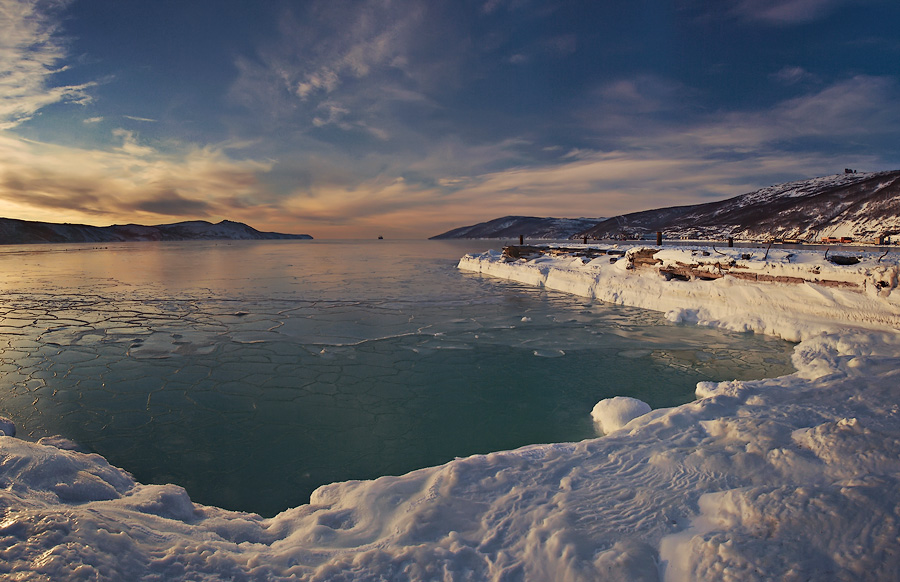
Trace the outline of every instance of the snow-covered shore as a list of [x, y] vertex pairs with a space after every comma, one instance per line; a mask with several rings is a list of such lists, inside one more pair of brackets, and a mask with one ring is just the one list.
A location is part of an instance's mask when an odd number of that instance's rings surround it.
[[[666, 312], [670, 320], [725, 328], [737, 331], [753, 331], [797, 341], [826, 332], [842, 332], [849, 327], [866, 329], [893, 330], [900, 328], [900, 292], [896, 289], [900, 272], [900, 254], [882, 256], [878, 251], [838, 255], [860, 261], [852, 265], [838, 265], [831, 262], [823, 251], [670, 247], [653, 252], [652, 248], [633, 246], [592, 258], [567, 254], [539, 256], [529, 260], [509, 260], [496, 251], [462, 257], [459, 268], [609, 302]], [[690, 265], [695, 273], [708, 273], [710, 277], [726, 273], [719, 279], [684, 281], [660, 275], [659, 271]], [[654, 266], [634, 267], [634, 258], [642, 253], [658, 263]]]
[[[705, 580], [891, 580], [900, 578], [900, 321], [896, 261], [865, 255], [857, 265], [837, 267], [816, 254], [758, 252], [748, 259], [734, 256], [742, 271], [804, 279], [812, 282], [762, 282], [728, 276], [712, 280], [666, 280], [655, 267], [629, 269], [627, 257], [547, 257], [509, 262], [496, 252], [462, 258], [460, 268], [625, 304], [665, 311], [675, 321], [763, 332], [798, 341], [793, 360], [797, 373], [777, 379], [698, 384], [696, 401], [676, 408], [652, 411], [607, 436], [579, 443], [542, 445], [466, 458], [401, 476], [328, 485], [316, 490], [309, 505], [293, 508], [271, 519], [194, 504], [176, 485], [141, 485], [100, 457], [0, 436], [0, 574], [24, 580], [290, 580]], [[658, 255], [662, 265], [711, 263], [717, 254], [671, 248]], [[828, 280], [854, 284], [845, 286], [819, 283]]]

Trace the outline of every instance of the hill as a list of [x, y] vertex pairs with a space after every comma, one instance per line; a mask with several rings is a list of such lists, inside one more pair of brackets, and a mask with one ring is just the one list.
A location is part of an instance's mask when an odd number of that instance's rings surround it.
[[787, 239], [818, 241], [825, 237], [850, 237], [856, 240], [876, 240], [881, 236], [900, 233], [900, 170], [874, 173], [847, 173], [776, 185], [722, 201], [636, 212], [610, 218], [575, 234], [573, 238], [589, 237], [594, 239], [639, 238], [662, 230], [667, 238], [718, 239], [729, 237], [748, 240]]
[[270, 232], [262, 232], [242, 223], [224, 220], [215, 224], [205, 221], [190, 221], [152, 226], [132, 224], [101, 227], [76, 224], [63, 224], [28, 221], [0, 217], [0, 244], [71, 243], [94, 242], [214, 240], [262, 240], [285, 239], [313, 239], [309, 234], [286, 234]]
[[473, 225], [457, 228], [436, 236], [429, 237], [433, 240], [438, 239], [470, 239], [493, 238], [517, 238], [521, 235], [528, 239], [561, 240], [571, 238], [577, 233], [589, 228], [604, 220], [603, 218], [579, 218], [575, 219], [559, 218], [546, 218], [522, 216], [508, 216]]
[[900, 170], [871, 173], [848, 171], [841, 174], [779, 184], [717, 202], [664, 208], [630, 213], [605, 219], [580, 218], [576, 219], [508, 216], [469, 226], [457, 228], [430, 238], [435, 239], [479, 238], [516, 238], [521, 235], [530, 239], [635, 239], [651, 237], [661, 230], [667, 238], [762, 240], [794, 240], [818, 242], [827, 237], [877, 242], [881, 237], [900, 234]]

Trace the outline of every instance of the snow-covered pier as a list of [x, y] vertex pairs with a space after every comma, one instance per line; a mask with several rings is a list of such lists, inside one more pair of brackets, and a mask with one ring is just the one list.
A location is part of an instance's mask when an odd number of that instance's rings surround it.
[[821, 250], [716, 248], [712, 247], [647, 247], [642, 245], [605, 247], [586, 245], [577, 247], [507, 247], [503, 252], [493, 251], [463, 257], [458, 264], [461, 269], [509, 279], [610, 302], [666, 312], [669, 319], [744, 331], [757, 331], [795, 341], [824, 332], [838, 332], [850, 325], [889, 330], [900, 328], [900, 294], [897, 290], [900, 273], [900, 255], [880, 252], [829, 253]]

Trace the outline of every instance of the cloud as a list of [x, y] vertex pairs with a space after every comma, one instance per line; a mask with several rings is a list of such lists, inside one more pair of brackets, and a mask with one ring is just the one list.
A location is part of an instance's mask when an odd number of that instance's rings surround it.
[[42, 108], [58, 102], [86, 103], [91, 101], [87, 91], [94, 83], [56, 86], [52, 84], [54, 74], [65, 70], [58, 65], [66, 57], [64, 43], [57, 35], [58, 29], [55, 13], [67, 4], [67, 0], [0, 0], [0, 57], [0, 114], [0, 130], [7, 130], [15, 127], [30, 119]]
[[581, 151], [575, 158], [566, 158], [560, 163], [515, 168], [477, 175], [448, 176], [431, 186], [385, 175], [361, 180], [351, 186], [334, 182], [309, 189], [284, 201], [284, 213], [315, 226], [309, 229], [323, 236], [349, 236], [372, 237], [390, 232], [391, 236], [431, 236], [455, 227], [511, 214], [572, 217], [583, 216], [611, 216], [639, 210], [704, 202], [742, 194], [772, 183], [767, 176], [821, 176], [823, 166], [840, 167], [841, 160], [806, 154], [779, 154], [732, 159], [698, 156], [683, 152], [638, 153], [631, 151], [599, 152]]
[[485, 14], [492, 14], [504, 7], [507, 11], [513, 11], [518, 10], [526, 6], [529, 0], [486, 0], [481, 7], [481, 11]]
[[405, 124], [403, 118], [435, 110], [446, 89], [462, 74], [460, 64], [470, 53], [471, 39], [454, 35], [453, 22], [444, 22], [445, 12], [452, 9], [438, 4], [403, 1], [369, 0], [354, 1], [332, 0], [296, 5], [282, 17], [280, 34], [258, 49], [255, 55], [236, 58], [238, 77], [232, 85], [229, 94], [231, 100], [262, 120], [258, 127], [260, 134], [284, 127], [332, 142], [373, 137], [379, 140], [396, 136]]
[[544, 39], [540, 43], [544, 50], [554, 56], [561, 57], [574, 53], [577, 49], [578, 40], [576, 34], [563, 34]]
[[[261, 64], [272, 71], [287, 91], [303, 101], [319, 98], [327, 98], [345, 83], [364, 78], [387, 69], [402, 71], [407, 62], [408, 44], [414, 36], [423, 12], [416, 4], [396, 3], [385, 0], [367, 0], [363, 2], [334, 1], [314, 3], [308, 13], [315, 15], [315, 26], [310, 25], [302, 16], [286, 15], [282, 23], [282, 37], [269, 47], [260, 51]], [[251, 66], [249, 61], [243, 61], [243, 67]]]
[[31, 141], [0, 132], [0, 191], [5, 217], [66, 222], [83, 221], [93, 224], [109, 224], [115, 222], [158, 222], [161, 217], [206, 218], [233, 218], [233, 208], [247, 207], [246, 201], [257, 200], [261, 208], [270, 209], [273, 198], [259, 181], [259, 176], [272, 168], [271, 162], [231, 159], [222, 147], [180, 146], [167, 153], [139, 143], [133, 133], [123, 130], [115, 130], [123, 144], [110, 150], [82, 149]]
[[753, 147], [772, 145], [789, 140], [817, 138], [821, 147], [825, 145], [824, 140], [845, 140], [852, 137], [859, 138], [861, 142], [877, 143], [878, 136], [895, 135], [900, 129], [900, 86], [895, 79], [888, 77], [858, 76], [832, 84], [819, 91], [784, 101], [765, 111], [732, 112], [699, 126], [691, 134], [702, 144]]
[[487, 14], [490, 14], [497, 11], [502, 4], [504, 0], [487, 0], [482, 6], [481, 11]]
[[846, 139], [856, 139], [855, 151], [864, 143], [875, 149], [888, 137], [900, 132], [900, 83], [891, 77], [861, 75], [845, 79], [802, 95], [775, 103], [768, 107], [751, 110], [708, 111], [691, 105], [696, 93], [675, 83], [641, 77], [607, 84], [595, 92], [596, 100], [578, 114], [589, 129], [599, 136], [615, 132], [615, 148], [674, 148], [696, 151], [698, 155], [719, 155], [726, 151], [748, 155], [752, 152], [765, 154], [773, 149], [792, 149], [802, 140], [815, 139], [815, 144], [803, 146], [822, 151], [828, 148], [846, 149]]
[[[604, 111], [612, 111], [620, 121], [617, 147], [606, 151], [515, 138], [474, 145], [452, 134], [423, 143], [420, 151], [371, 151], [359, 157], [338, 148], [294, 152], [276, 162], [235, 159], [228, 145], [201, 147], [174, 143], [164, 149], [144, 143], [136, 132], [120, 128], [112, 131], [119, 143], [105, 150], [76, 149], [29, 141], [0, 132], [0, 200], [10, 216], [38, 220], [149, 223], [194, 218], [243, 220], [261, 229], [310, 233], [318, 237], [430, 236], [458, 226], [512, 213], [565, 216], [606, 216], [654, 207], [695, 203], [736, 195], [782, 180], [825, 174], [845, 166], [870, 168], [879, 163], [878, 156], [834, 154], [817, 150], [786, 150], [785, 141], [827, 131], [851, 137], [879, 131], [895, 132], [900, 126], [897, 116], [900, 90], [893, 79], [861, 75], [761, 110], [696, 114], [688, 121], [674, 121], [668, 113], [693, 96], [689, 89], [663, 79], [642, 77], [610, 83], [594, 93]], [[547, 161], [537, 162], [530, 154], [538, 151]]]
[[336, 124], [345, 129], [349, 129], [350, 125], [340, 121], [348, 115], [350, 111], [343, 107], [336, 102], [332, 101], [323, 101], [318, 105], [317, 110], [325, 114], [316, 116], [312, 121], [315, 126], [319, 127], [330, 124]]
[[695, 93], [679, 82], [653, 75], [639, 75], [610, 82], [598, 88], [595, 92], [605, 113], [630, 115], [669, 112], [682, 106]]
[[[443, 143], [416, 163], [405, 164], [382, 155], [363, 160], [356, 169], [337, 158], [310, 159], [308, 184], [285, 195], [275, 193], [260, 180], [274, 171], [274, 164], [230, 159], [222, 148], [190, 148], [168, 155], [143, 145], [140, 156], [120, 148], [111, 151], [81, 150], [27, 141], [0, 135], [0, 157], [10, 160], [0, 172], [0, 199], [6, 211], [17, 218], [99, 224], [130, 222], [152, 223], [197, 218], [242, 220], [260, 228], [290, 232], [309, 232], [319, 237], [430, 236], [457, 226], [513, 213], [564, 216], [602, 216], [661, 206], [693, 203], [743, 193], [763, 185], [749, 178], [784, 173], [813, 173], [821, 168], [822, 158], [805, 155], [776, 155], [727, 160], [698, 156], [693, 152], [638, 153], [631, 151], [601, 152], [582, 150], [573, 155], [562, 154], [557, 163], [478, 173], [477, 169], [492, 160], [508, 160], [519, 143], [503, 142], [471, 149], [460, 143]], [[402, 168], [437, 178], [430, 184], [396, 175]], [[136, 140], [132, 134], [122, 134], [122, 139]]]
[[[411, 236], [436, 234], [450, 228], [508, 214], [571, 216], [606, 216], [657, 207], [698, 203], [742, 194], [770, 184], [805, 177], [830, 174], [849, 166], [884, 170], [891, 154], [877, 149], [878, 135], [890, 140], [900, 129], [900, 88], [895, 80], [885, 77], [856, 76], [761, 109], [711, 112], [688, 108], [698, 93], [676, 82], [645, 76], [610, 83], [597, 89], [593, 108], [583, 113], [585, 136], [615, 145], [606, 151], [515, 138], [476, 146], [451, 136], [428, 143], [419, 155], [370, 155], [361, 160], [330, 158], [332, 168], [323, 173], [319, 160], [309, 165], [309, 184], [283, 200], [286, 213], [314, 221], [319, 233], [337, 232], [345, 224], [361, 236], [374, 236], [391, 224]], [[533, 150], [541, 152], [544, 162], [526, 155]], [[614, 127], [614, 138], [606, 138]]]
[[139, 144], [134, 132], [119, 128], [112, 130], [113, 136], [122, 138], [122, 145], [116, 149], [121, 152], [130, 156], [140, 157], [143, 156], [150, 156], [156, 152], [153, 148]]
[[[374, 145], [409, 151], [421, 151], [428, 143], [451, 134], [480, 134], [480, 141], [489, 140], [495, 126], [526, 122], [522, 119], [510, 120], [507, 106], [493, 102], [503, 98], [503, 92], [487, 88], [497, 83], [497, 75], [506, 75], [510, 64], [542, 63], [572, 54], [582, 41], [574, 34], [559, 34], [561, 27], [549, 26], [541, 15], [547, 8], [530, 4], [526, 11], [518, 0], [495, 5], [499, 14], [471, 13], [472, 5], [401, 0], [316, 0], [292, 4], [280, 21], [280, 31], [250, 55], [242, 55], [235, 60], [239, 75], [230, 88], [230, 101], [244, 107], [249, 116], [239, 121], [241, 133], [271, 140], [274, 133], [287, 136], [295, 144], [302, 141], [316, 148], [356, 148], [358, 152]], [[528, 108], [530, 100], [540, 98], [540, 90], [533, 96], [524, 92], [512, 98]], [[527, 117], [544, 117], [545, 111], [527, 111]], [[490, 107], [502, 108], [496, 117], [486, 113]]]
[[[590, 34], [558, 35], [566, 29], [538, 14], [542, 7], [520, 0], [491, 0], [462, 5], [401, 0], [312, 0], [286, 4], [280, 30], [255, 52], [235, 58], [238, 74], [230, 89], [231, 107], [222, 126], [246, 140], [239, 148], [229, 144], [197, 145], [146, 140], [166, 129], [149, 118], [116, 114], [85, 119], [75, 125], [94, 140], [118, 118], [103, 147], [80, 149], [24, 140], [0, 129], [0, 208], [21, 218], [148, 223], [194, 218], [243, 220], [265, 230], [308, 231], [315, 236], [375, 236], [393, 228], [407, 236], [424, 236], [505, 214], [608, 215], [659, 206], [692, 203], [739, 194], [770, 183], [852, 167], [876, 169], [889, 156], [877, 151], [882, 144], [897, 156], [893, 138], [900, 129], [900, 86], [890, 77], [856, 76], [829, 83], [798, 66], [773, 67], [765, 95], [789, 86], [793, 98], [769, 103], [728, 110], [711, 108], [711, 95], [659, 74], [624, 76], [617, 66], [628, 66], [627, 48], [606, 54], [609, 66], [597, 64], [607, 80], [586, 96], [564, 72], [580, 58], [563, 64], [559, 80], [534, 79], [518, 85], [524, 75], [509, 64], [548, 66], [597, 42]], [[0, 0], [0, 5], [21, 8], [22, 40], [0, 39], [0, 63], [20, 66], [24, 94], [0, 83], [0, 123], [13, 128], [51, 103], [85, 101], [89, 86], [53, 87], [54, 74], [66, 56], [50, 11], [38, 11], [37, 6], [63, 6], [48, 0]], [[832, 14], [847, 0], [725, 0], [718, 14], [766, 25], [798, 23]], [[595, 78], [578, 75], [579, 84]]]
[[786, 66], [770, 76], [775, 80], [780, 83], [788, 86], [807, 81], [818, 81], [817, 77], [803, 68], [798, 66]]
[[172, 189], [155, 193], [152, 198], [134, 201], [132, 205], [133, 209], [159, 215], [180, 216], [206, 216], [214, 212], [214, 207], [204, 200], [188, 199]]
[[295, 94], [303, 100], [309, 98], [311, 94], [320, 90], [329, 93], [338, 88], [340, 82], [338, 73], [333, 70], [326, 68], [307, 74], [306, 79], [296, 82]]
[[515, 65], [525, 65], [531, 63], [536, 56], [548, 56], [552, 58], [563, 58], [573, 53], [577, 50], [577, 36], [573, 34], [565, 34], [541, 39], [525, 50], [513, 53], [504, 60]]
[[703, 0], [679, 0], [679, 6], [684, 12], [698, 14], [704, 19], [710, 18], [731, 20], [736, 19], [751, 23], [772, 26], [793, 26], [821, 20], [830, 16], [844, 6], [855, 6], [880, 2], [884, 0], [721, 0], [717, 2], [707, 2]]
[[[832, 135], [839, 142], [858, 141], [879, 133], [890, 138], [900, 129], [900, 90], [893, 78], [857, 76], [756, 111], [696, 112], [687, 119], [672, 119], [669, 113], [694, 96], [690, 89], [661, 79], [639, 78], [612, 83], [597, 90], [604, 114], [611, 106], [623, 132], [617, 136], [619, 147], [608, 151], [535, 144], [544, 154], [556, 156], [553, 162], [512, 165], [521, 149], [531, 146], [526, 140], [511, 140], [475, 147], [451, 139], [436, 143], [419, 160], [405, 160], [410, 174], [433, 177], [432, 182], [398, 178], [399, 168], [389, 165], [375, 178], [364, 172], [352, 184], [335, 181], [292, 197], [284, 203], [293, 215], [313, 217], [323, 232], [328, 232], [329, 225], [352, 224], [356, 232], [375, 235], [387, 225], [414, 224], [405, 231], [420, 235], [436, 234], [450, 228], [512, 213], [548, 216], [605, 216], [658, 207], [698, 203], [742, 194], [778, 182], [838, 172], [847, 165], [871, 169], [884, 169], [890, 154], [840, 143], [838, 150], [825, 146]], [[492, 165], [508, 166], [501, 170], [485, 171]], [[597, 127], [609, 127], [604, 119]]]
[[827, 15], [841, 5], [851, 3], [853, 0], [738, 0], [734, 7], [735, 13], [744, 18], [774, 24], [795, 24], [817, 20]]

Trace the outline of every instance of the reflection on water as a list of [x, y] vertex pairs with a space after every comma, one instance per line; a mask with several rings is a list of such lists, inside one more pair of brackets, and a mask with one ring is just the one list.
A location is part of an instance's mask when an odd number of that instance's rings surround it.
[[689, 401], [697, 381], [771, 376], [789, 372], [790, 344], [764, 337], [668, 324], [658, 313], [614, 306], [461, 272], [454, 267], [461, 254], [490, 247], [485, 242], [374, 242], [271, 241], [267, 242], [138, 244], [8, 247], [0, 251], [0, 264], [7, 276], [0, 284], [0, 413], [10, 416], [32, 438], [58, 433], [126, 468], [143, 482], [172, 482], [185, 486], [195, 501], [268, 514], [305, 502], [313, 488], [332, 481], [401, 473], [461, 456], [541, 442], [580, 440], [594, 435], [588, 412], [600, 398], [629, 394], [660, 408]]

